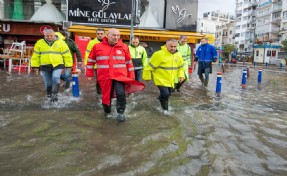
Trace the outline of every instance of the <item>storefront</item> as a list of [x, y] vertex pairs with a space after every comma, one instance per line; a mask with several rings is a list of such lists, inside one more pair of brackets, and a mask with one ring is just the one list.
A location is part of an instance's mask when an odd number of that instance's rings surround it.
[[45, 28], [45, 27], [54, 29], [56, 32], [61, 26], [61, 24], [45, 23], [38, 23], [23, 21], [17, 21], [3, 20], [1, 21], [0, 22], [0, 48], [9, 48], [13, 42], [17, 42], [26, 41], [27, 46], [32, 45], [34, 45], [37, 40], [43, 37], [43, 35], [40, 31], [41, 28]]

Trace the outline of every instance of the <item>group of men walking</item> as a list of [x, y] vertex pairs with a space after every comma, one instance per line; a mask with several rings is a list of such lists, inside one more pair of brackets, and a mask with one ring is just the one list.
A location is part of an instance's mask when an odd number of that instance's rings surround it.
[[[129, 46], [123, 43], [121, 39], [119, 30], [115, 29], [110, 29], [105, 36], [105, 30], [101, 28], [97, 30], [97, 38], [89, 42], [86, 50], [84, 63], [86, 70], [86, 75], [90, 80], [96, 76], [97, 86], [97, 93], [102, 95], [102, 104], [105, 115], [107, 118], [111, 117], [111, 98], [116, 97], [116, 108], [117, 114], [116, 119], [119, 123], [125, 121], [126, 95], [135, 92], [143, 90], [145, 86], [141, 79], [148, 81], [153, 80], [154, 84], [158, 87], [160, 93], [158, 98], [165, 116], [169, 114], [168, 104], [172, 91], [179, 91], [184, 82], [189, 79], [188, 69], [193, 63], [191, 56], [191, 50], [187, 43], [187, 36], [181, 36], [179, 40], [171, 39], [167, 40], [164, 46], [158, 51], [154, 52], [149, 61], [147, 51], [144, 47], [139, 45], [139, 38], [135, 37], [132, 38]], [[44, 33], [44, 39], [39, 40], [35, 46], [33, 55], [31, 59], [31, 65], [35, 70], [40, 69], [45, 83], [45, 88], [48, 96], [52, 102], [57, 101], [57, 94], [59, 89], [61, 73], [64, 68], [66, 77], [69, 82], [71, 68], [73, 64], [72, 51], [63, 40], [56, 36], [53, 30], [46, 30]], [[201, 45], [196, 52], [194, 61], [199, 62], [198, 73], [203, 85], [207, 86], [209, 75], [212, 71], [212, 62], [216, 62], [217, 54], [215, 48], [207, 43], [207, 38], [201, 39]], [[81, 62], [78, 56], [78, 62]]]

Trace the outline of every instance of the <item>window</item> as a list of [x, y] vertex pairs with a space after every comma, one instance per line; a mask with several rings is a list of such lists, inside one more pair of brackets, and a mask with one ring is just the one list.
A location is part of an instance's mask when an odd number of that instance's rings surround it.
[[271, 50], [267, 50], [267, 55], [265, 56], [271, 56]]
[[256, 53], [256, 56], [259, 56], [259, 51], [257, 49]]

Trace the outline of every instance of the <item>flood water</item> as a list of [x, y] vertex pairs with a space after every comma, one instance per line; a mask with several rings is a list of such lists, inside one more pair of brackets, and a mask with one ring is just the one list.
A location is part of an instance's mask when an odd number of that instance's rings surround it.
[[[146, 90], [128, 97], [126, 113], [127, 121], [123, 123], [117, 123], [115, 119], [105, 119], [100, 102], [100, 97], [96, 96], [95, 84], [88, 82], [82, 74], [79, 78], [81, 94], [81, 98], [74, 98], [61, 92], [59, 96], [59, 105], [50, 104], [44, 97], [45, 93], [41, 76], [12, 73], [10, 76], [6, 71], [0, 70], [0, 176], [135, 176], [146, 176], [157, 175], [168, 176], [219, 175], [235, 176], [252, 175], [278, 175], [282, 176], [287, 174], [287, 73], [263, 71], [263, 83], [258, 87], [257, 80], [257, 70], [251, 69], [247, 88], [243, 90], [240, 86], [242, 74], [242, 67], [228, 67], [223, 75], [221, 97], [217, 98], [215, 94], [216, 74], [217, 66], [210, 78], [210, 82], [207, 88], [202, 88], [196, 72], [192, 76], [190, 82], [185, 84], [180, 93], [174, 93], [170, 99], [171, 116], [163, 116], [160, 111], [160, 106], [156, 100], [159, 90], [150, 82], [145, 82]], [[114, 102], [113, 107], [114, 117], [116, 115]]]

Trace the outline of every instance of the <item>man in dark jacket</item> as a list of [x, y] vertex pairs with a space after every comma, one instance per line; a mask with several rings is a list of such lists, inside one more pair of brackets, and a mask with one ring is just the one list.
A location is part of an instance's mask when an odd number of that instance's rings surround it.
[[154, 52], [153, 48], [146, 43], [147, 42], [142, 42], [142, 46], [145, 48], [147, 55], [148, 58], [152, 58], [151, 57]]
[[[201, 40], [201, 44], [196, 52], [195, 58], [195, 62], [199, 61], [198, 62], [198, 74], [200, 79], [202, 83], [205, 87], [208, 85], [209, 79], [209, 74], [213, 73], [212, 72], [212, 62], [216, 62], [217, 60], [218, 55], [216, 50], [215, 47], [209, 44], [208, 43], [208, 39], [206, 38], [202, 38]], [[203, 75], [204, 73], [205, 77], [204, 79]]]
[[[82, 57], [79, 49], [75, 42], [71, 39], [69, 37], [66, 31], [62, 30], [58, 31], [63, 35], [64, 38], [63, 39], [66, 43], [68, 46], [70, 51], [73, 58], [73, 64], [74, 62], [74, 54], [76, 54], [77, 60], [77, 62], [80, 66], [82, 63]], [[69, 90], [70, 85], [71, 81], [71, 69], [66, 69], [64, 74], [61, 75], [61, 80], [64, 80], [65, 82], [65, 87], [64, 85], [65, 91], [66, 92], [70, 91]]]

